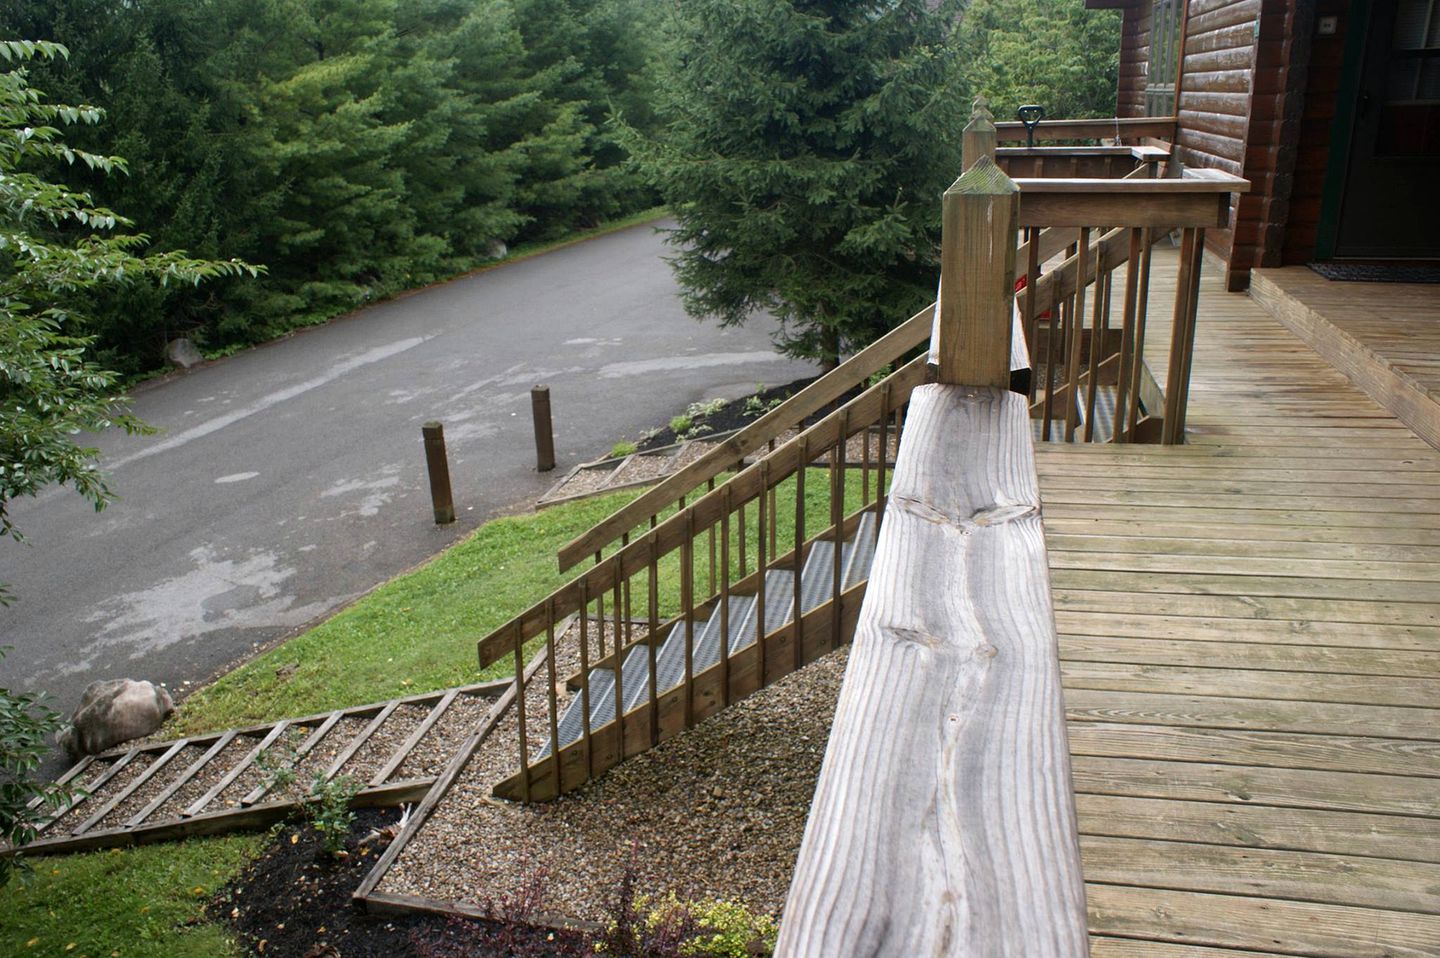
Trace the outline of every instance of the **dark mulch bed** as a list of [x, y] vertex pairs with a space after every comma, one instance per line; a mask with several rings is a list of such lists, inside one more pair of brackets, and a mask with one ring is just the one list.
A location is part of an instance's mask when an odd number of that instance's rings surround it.
[[348, 858], [337, 861], [324, 853], [316, 832], [307, 825], [290, 824], [277, 831], [268, 848], [237, 881], [219, 894], [210, 904], [211, 915], [231, 927], [254, 954], [274, 958], [481, 958], [488, 956], [524, 956], [528, 958], [570, 958], [588, 953], [582, 938], [523, 924], [524, 902], [499, 903], [495, 912], [515, 919], [490, 922], [427, 916], [403, 917], [366, 914], [353, 905], [351, 896], [384, 851], [384, 844], [361, 845], [361, 838], [399, 818], [396, 809], [359, 811], [347, 843]]
[[[706, 435], [737, 429], [757, 419], [767, 411], [767, 406], [774, 400], [787, 398], [815, 381], [816, 377], [809, 377], [766, 389], [759, 393], [761, 407], [757, 411], [747, 412], [746, 407], [755, 394], [727, 402], [717, 413], [695, 418], [692, 427], [702, 425], [709, 428], [704, 433], [692, 438], [702, 438]], [[637, 445], [640, 451], [671, 445], [680, 441], [673, 430], [666, 426]], [[684, 413], [685, 408], [676, 410], [677, 414]]]

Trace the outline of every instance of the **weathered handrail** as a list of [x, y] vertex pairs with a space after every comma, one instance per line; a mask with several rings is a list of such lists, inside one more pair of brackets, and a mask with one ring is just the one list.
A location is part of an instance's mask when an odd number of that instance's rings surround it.
[[789, 894], [776, 954], [782, 958], [857, 958], [878, 955], [978, 956], [1007, 954], [1078, 958], [1089, 953], [1085, 906], [1053, 612], [1027, 401], [1002, 387], [1011, 338], [1015, 219], [1023, 198], [985, 155], [947, 191], [938, 329], [939, 383], [916, 389], [825, 758]]
[[699, 486], [729, 470], [772, 441], [926, 342], [933, 312], [933, 303], [855, 354], [828, 373], [708, 451], [704, 455], [663, 480], [561, 548], [558, 554], [559, 566], [563, 571], [607, 548], [618, 539], [661, 514]]

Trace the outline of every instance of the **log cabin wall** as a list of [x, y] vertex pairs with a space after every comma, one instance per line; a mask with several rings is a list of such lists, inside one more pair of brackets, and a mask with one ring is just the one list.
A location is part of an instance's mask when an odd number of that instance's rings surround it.
[[[1339, 43], [1322, 48], [1323, 87], [1329, 92], [1307, 100], [1306, 91], [1315, 9], [1310, 0], [1190, 0], [1185, 21], [1177, 111], [1176, 156], [1187, 166], [1219, 169], [1251, 180], [1254, 188], [1233, 205], [1230, 228], [1207, 231], [1207, 246], [1227, 262], [1227, 287], [1235, 291], [1248, 286], [1250, 268], [1307, 258], [1313, 249], [1335, 87], [1338, 83]], [[1116, 112], [1122, 116], [1142, 115], [1151, 41], [1153, 0], [1086, 0], [1091, 7], [1120, 5], [1124, 13]], [[1293, 202], [1299, 202], [1300, 236], [1287, 245]], [[1319, 0], [1321, 4], [1344, 8], [1346, 0]], [[1324, 65], [1334, 58], [1334, 71]]]
[[[1147, 2], [1122, 7], [1122, 29], [1117, 98], [1117, 117], [1136, 117], [1145, 115], [1145, 90], [1150, 50], [1150, 33], [1153, 20], [1152, 8]], [[1095, 3], [1087, 3], [1093, 8]]]

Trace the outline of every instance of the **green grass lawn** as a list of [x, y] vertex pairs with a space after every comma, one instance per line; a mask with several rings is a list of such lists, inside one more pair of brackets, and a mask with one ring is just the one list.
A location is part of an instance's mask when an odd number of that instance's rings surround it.
[[[476, 641], [568, 580], [558, 572], [555, 550], [640, 493], [631, 490], [555, 507], [541, 513], [496, 519], [420, 568], [388, 582], [323, 623], [244, 664], [183, 701], [169, 730], [177, 736], [355, 705], [510, 674], [509, 658], [482, 672], [476, 661]], [[34, 860], [36, 873], [29, 883], [15, 881], [0, 891], [0, 955], [121, 956], [128, 958], [218, 958], [236, 953], [219, 927], [203, 921], [199, 904], [239, 871], [263, 844], [264, 836], [233, 836]], [[824, 469], [811, 469], [806, 482], [807, 532], [816, 533], [828, 523], [828, 485]], [[794, 529], [793, 484], [780, 487], [776, 515], [779, 552], [789, 551]], [[660, 564], [662, 610], [672, 614], [678, 609], [679, 558], [673, 554]], [[697, 539], [695, 578], [700, 599], [708, 577], [708, 543]], [[847, 485], [847, 510], [859, 506], [859, 477], [852, 474]], [[749, 548], [753, 570], [755, 511], [749, 510]]]

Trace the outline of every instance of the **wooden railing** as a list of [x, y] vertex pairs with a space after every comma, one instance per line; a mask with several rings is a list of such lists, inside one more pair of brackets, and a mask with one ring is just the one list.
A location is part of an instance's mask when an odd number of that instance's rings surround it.
[[[867, 512], [877, 522], [911, 392], [928, 377], [924, 356], [914, 359], [777, 448], [584, 571], [564, 586], [478, 643], [481, 667], [513, 655], [520, 742], [516, 775], [495, 787], [496, 796], [527, 801], [545, 800], [574, 789], [625, 758], [649, 748], [849, 640], [864, 589], [863, 581], [848, 587], [841, 577], [841, 544], [853, 540]], [[802, 600], [801, 570], [823, 542], [834, 570], [821, 601], [810, 607]], [[673, 635], [683, 636], [683, 676], [672, 689], [658, 682], [660, 650]], [[612, 673], [614, 688], [605, 692], [627, 706], [595, 716], [590, 688], [598, 669]], [[579, 616], [575, 663], [568, 669], [556, 663], [564, 653], [555, 631], [557, 623], [573, 613]], [[723, 637], [713, 663], [696, 657], [700, 628], [713, 614]], [[624, 691], [625, 662], [636, 648], [646, 659], [640, 696]], [[744, 638], [731, 642], [731, 605], [742, 598], [755, 600]], [[766, 592], [783, 569], [791, 595], [780, 610], [766, 608]], [[546, 664], [527, 681], [522, 663], [538, 638]], [[565, 741], [560, 728], [572, 701], [581, 724], [574, 742]]]
[[1015, 235], [1029, 197], [983, 153], [945, 194], [941, 287], [932, 347], [940, 382], [916, 389], [817, 790], [784, 911], [777, 956], [835, 958], [882, 955], [980, 955], [1081, 956], [1087, 954], [1086, 916], [1052, 606], [1027, 398], [1007, 390], [1016, 261]]

